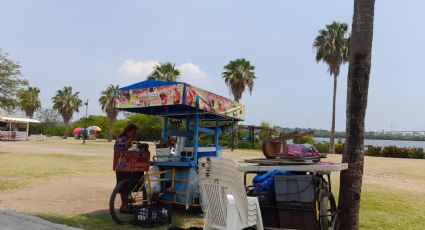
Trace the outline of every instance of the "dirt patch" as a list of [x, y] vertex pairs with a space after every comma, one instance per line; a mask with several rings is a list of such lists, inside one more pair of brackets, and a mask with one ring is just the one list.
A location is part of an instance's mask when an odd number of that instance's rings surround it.
[[65, 215], [74, 214], [91, 213], [100, 210], [108, 209], [109, 197], [115, 184], [115, 178], [111, 177], [65, 177], [61, 178], [53, 178], [47, 181], [41, 182], [33, 186], [15, 191], [0, 194], [0, 206], [17, 211], [28, 213], [51, 213]]
[[413, 179], [401, 176], [389, 174], [379, 174], [365, 173], [363, 179], [363, 180], [365, 184], [376, 185], [384, 187], [388, 187], [394, 189], [405, 191], [411, 193], [420, 194], [424, 194], [425, 188], [425, 181], [421, 180]]

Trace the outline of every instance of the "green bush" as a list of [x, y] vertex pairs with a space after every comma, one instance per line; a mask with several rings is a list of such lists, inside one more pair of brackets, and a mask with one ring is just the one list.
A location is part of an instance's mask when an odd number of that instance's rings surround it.
[[[161, 137], [162, 130], [163, 124], [163, 119], [160, 117], [151, 116], [140, 114], [133, 114], [128, 117], [127, 124], [133, 124], [137, 126], [138, 128], [138, 137], [140, 140], [147, 141], [155, 141], [160, 139]], [[120, 132], [122, 131], [121, 129]]]
[[344, 149], [344, 144], [335, 144], [334, 149], [335, 147], [335, 153], [338, 154], [342, 154]]
[[313, 144], [316, 149], [321, 153], [328, 153], [329, 151], [329, 143], [327, 142], [319, 142], [321, 143]]
[[314, 141], [312, 137], [310, 136], [303, 136], [295, 140], [294, 141], [295, 144], [314, 144]]
[[[322, 142], [318, 143], [312, 145], [321, 153], [329, 153], [329, 142]], [[335, 144], [334, 146], [336, 155], [337, 154], [343, 154], [344, 144]]]
[[365, 150], [365, 155], [370, 156], [377, 156], [377, 157], [381, 156], [382, 148], [383, 147], [370, 145], [367, 148], [366, 152]]
[[31, 135], [35, 134], [35, 135], [39, 134], [43, 134], [49, 136], [63, 136], [65, 128], [65, 125], [61, 123], [56, 124], [40, 123], [31, 123], [30, 126], [29, 130], [29, 134]]
[[425, 154], [423, 150], [423, 148], [413, 147], [405, 147], [389, 146], [381, 147], [369, 145], [366, 151], [365, 150], [365, 155], [370, 156], [388, 157], [399, 158], [404, 158], [421, 159], [425, 159]]
[[238, 148], [243, 149], [261, 149], [262, 145], [262, 143], [260, 142], [254, 142], [254, 146], [253, 147], [255, 148], [252, 148], [252, 146], [251, 142], [247, 141], [242, 141], [238, 143]]

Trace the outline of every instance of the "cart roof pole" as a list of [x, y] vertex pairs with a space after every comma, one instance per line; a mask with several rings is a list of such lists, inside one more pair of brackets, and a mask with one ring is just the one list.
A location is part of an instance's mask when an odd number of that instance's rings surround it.
[[162, 136], [162, 140], [167, 143], [168, 143], [168, 117], [165, 116], [164, 118], [163, 125]]
[[198, 159], [198, 154], [199, 130], [199, 114], [195, 114], [194, 134], [194, 148], [193, 152], [194, 156], [194, 161], [197, 165]]
[[217, 156], [221, 157], [221, 152], [219, 148], [219, 120], [217, 119], [216, 118], [215, 125], [214, 142], [214, 143], [216, 150]]
[[216, 148], [217, 149], [219, 145], [219, 121], [220, 120], [216, 119], [215, 124], [214, 142], [214, 144]]
[[[190, 124], [190, 119], [188, 118], [186, 118], [186, 133], [189, 133], [190, 127], [189, 128]], [[186, 137], [185, 146], [188, 146], [190, 142], [189, 137], [189, 136]]]

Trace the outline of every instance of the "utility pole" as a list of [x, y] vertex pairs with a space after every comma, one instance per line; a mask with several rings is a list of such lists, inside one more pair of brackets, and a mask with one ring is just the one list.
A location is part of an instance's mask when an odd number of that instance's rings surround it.
[[86, 131], [87, 127], [87, 120], [88, 104], [89, 100], [87, 98], [87, 101], [83, 104], [86, 106], [85, 117], [84, 125], [83, 140], [83, 144], [85, 144], [86, 140], [87, 133], [86, 135], [87, 129]]

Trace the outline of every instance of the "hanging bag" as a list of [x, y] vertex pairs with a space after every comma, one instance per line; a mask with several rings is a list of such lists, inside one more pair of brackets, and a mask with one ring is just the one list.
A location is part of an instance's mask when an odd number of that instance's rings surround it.
[[126, 172], [130, 171], [130, 164], [129, 160], [127, 156], [127, 152], [125, 151], [115, 151], [114, 153], [114, 157], [113, 170], [117, 171], [118, 172]]

